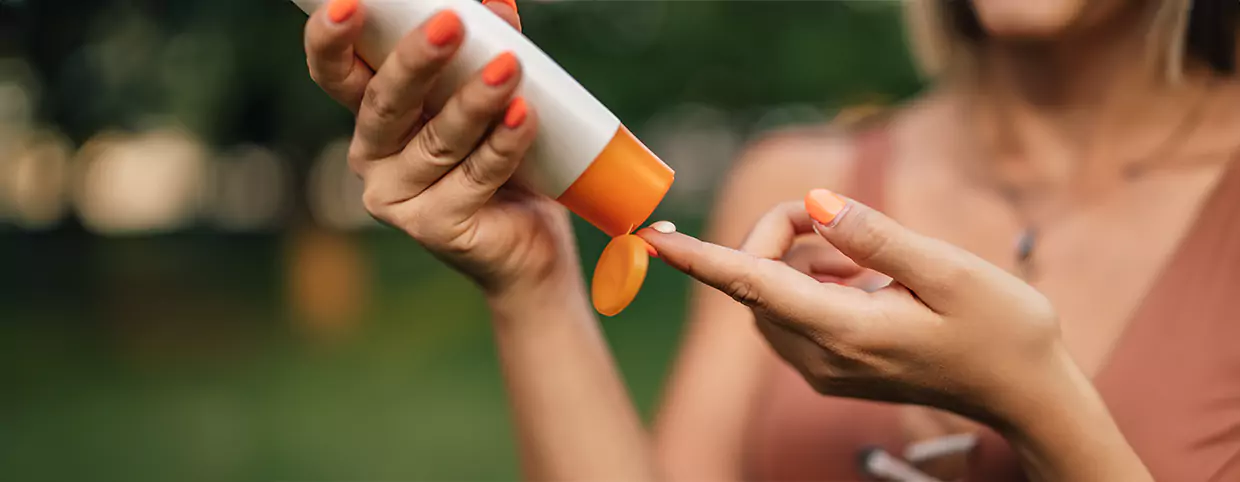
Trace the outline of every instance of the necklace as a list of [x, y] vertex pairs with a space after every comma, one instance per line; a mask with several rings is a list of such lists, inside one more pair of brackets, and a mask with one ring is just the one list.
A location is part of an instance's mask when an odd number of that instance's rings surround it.
[[[1143, 177], [1159, 165], [1159, 162], [1173, 154], [1186, 143], [1187, 138], [1200, 126], [1206, 114], [1207, 100], [1213, 91], [1214, 83], [1212, 79], [1203, 90], [1199, 99], [1166, 138], [1147, 154], [1122, 168], [1122, 176], [1125, 182], [1133, 182]], [[1036, 276], [1036, 256], [1040, 240], [1039, 235], [1043, 233], [1047, 225], [1030, 219], [1026, 219], [1014, 242], [1013, 252], [1017, 275], [1029, 282]], [[1015, 188], [1001, 189], [1001, 194], [1017, 213], [1022, 212], [1019, 192]]]

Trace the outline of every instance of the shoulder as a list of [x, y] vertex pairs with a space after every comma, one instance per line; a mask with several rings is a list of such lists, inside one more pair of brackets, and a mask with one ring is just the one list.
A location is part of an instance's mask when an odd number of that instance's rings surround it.
[[753, 141], [733, 166], [724, 188], [735, 194], [745, 194], [749, 191], [763, 192], [796, 189], [828, 188], [847, 195], [853, 195], [857, 164], [875, 155], [866, 151], [864, 135], [881, 131], [893, 150], [878, 155], [893, 156], [895, 144], [908, 140], [910, 132], [925, 131], [916, 126], [944, 124], [934, 119], [942, 115], [938, 95], [920, 97], [905, 104], [888, 109], [863, 106], [842, 111], [831, 124], [790, 129], [768, 133]]
[[793, 193], [816, 187], [821, 187], [848, 192], [856, 157], [854, 138], [849, 131], [828, 126], [812, 128], [791, 129], [766, 134], [750, 143], [733, 165], [722, 188], [724, 194], [746, 197], [768, 197], [776, 193]]
[[737, 241], [761, 215], [780, 203], [801, 200], [808, 191], [817, 188], [825, 188], [853, 197], [858, 197], [857, 169], [862, 160], [859, 136], [881, 126], [890, 142], [888, 176], [893, 178], [910, 170], [907, 145], [917, 144], [917, 173], [926, 170], [931, 163], [922, 162], [943, 140], [958, 137], [950, 132], [952, 122], [943, 122], [951, 110], [945, 96], [935, 93], [922, 96], [907, 103], [857, 121], [788, 129], [767, 133], [749, 143], [733, 165], [719, 189], [712, 217], [712, 237], [719, 242]]
[[808, 191], [815, 188], [826, 188], [845, 193], [849, 193], [855, 156], [852, 136], [842, 130], [828, 126], [817, 126], [768, 133], [750, 143], [737, 158], [717, 192], [716, 202], [713, 207], [708, 237], [711, 241], [727, 245], [739, 244], [757, 220], [776, 205], [786, 202], [801, 200]]

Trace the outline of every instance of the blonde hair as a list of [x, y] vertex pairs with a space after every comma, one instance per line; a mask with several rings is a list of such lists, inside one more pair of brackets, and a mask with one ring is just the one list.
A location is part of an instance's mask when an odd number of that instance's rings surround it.
[[[937, 77], [967, 65], [972, 61], [974, 45], [964, 34], [958, 18], [953, 18], [945, 6], [948, 1], [968, 1], [964, 0], [904, 0], [909, 45], [920, 72], [927, 77]], [[1178, 82], [1184, 73], [1190, 15], [1193, 0], [1162, 0], [1154, 14], [1147, 56], [1157, 67], [1164, 70], [1169, 81]]]

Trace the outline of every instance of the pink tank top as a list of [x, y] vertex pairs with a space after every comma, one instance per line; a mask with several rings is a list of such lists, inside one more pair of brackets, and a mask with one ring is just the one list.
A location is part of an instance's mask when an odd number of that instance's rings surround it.
[[[1240, 481], [1240, 155], [1236, 156], [1207, 200], [1192, 227], [1140, 306], [1094, 382], [1128, 440], [1159, 481]], [[868, 448], [879, 447], [893, 454], [903, 454], [906, 442], [896, 405], [820, 396], [793, 370], [782, 363], [774, 372], [750, 428], [745, 460], [748, 479], [800, 481], [874, 481], [860, 470], [859, 456]], [[890, 147], [885, 130], [880, 127], [860, 134], [854, 191], [860, 200], [881, 210]], [[981, 434], [977, 445], [970, 453], [969, 481], [1025, 481], [1017, 460], [1004, 440], [990, 432]]]

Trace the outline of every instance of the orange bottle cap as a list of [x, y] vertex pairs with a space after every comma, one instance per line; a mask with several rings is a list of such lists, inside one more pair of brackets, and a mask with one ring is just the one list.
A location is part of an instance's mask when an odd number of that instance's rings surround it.
[[613, 239], [605, 248], [598, 261], [593, 275], [592, 290], [592, 300], [596, 311], [605, 316], [613, 316], [619, 313], [631, 303], [640, 290], [647, 272], [649, 263], [649, 246], [645, 241], [635, 235], [623, 235]]
[[557, 200], [576, 214], [612, 237], [628, 234], [642, 225], [664, 198], [674, 180], [674, 172], [633, 135], [627, 128], [621, 125], [611, 140], [581, 175]]

